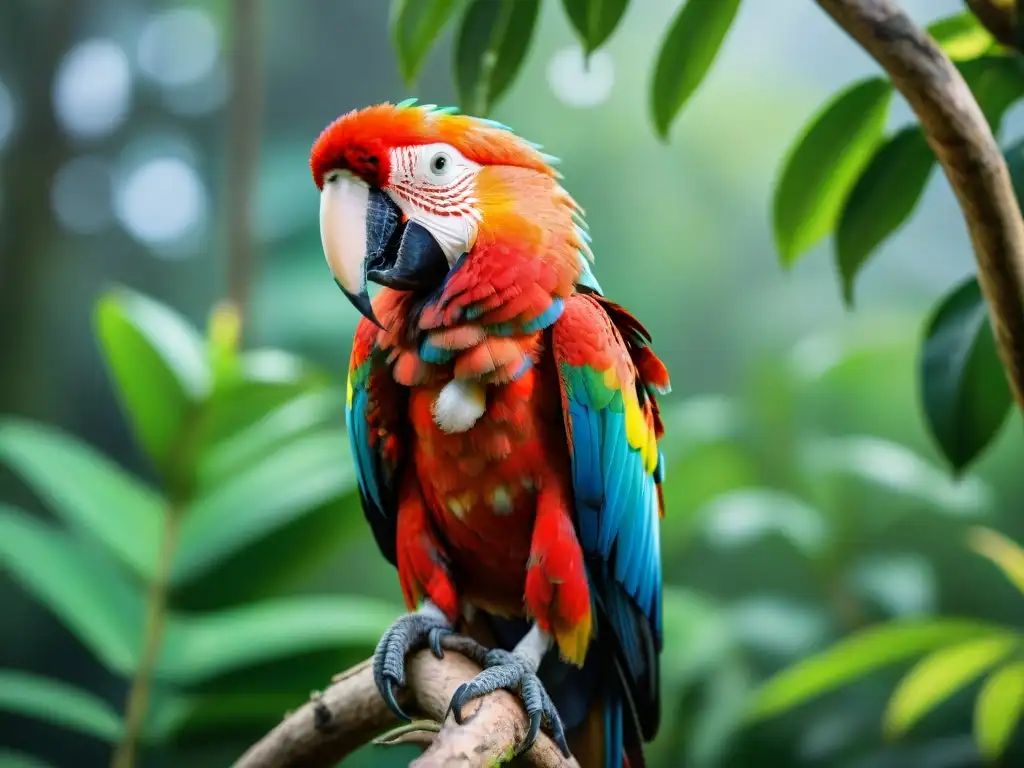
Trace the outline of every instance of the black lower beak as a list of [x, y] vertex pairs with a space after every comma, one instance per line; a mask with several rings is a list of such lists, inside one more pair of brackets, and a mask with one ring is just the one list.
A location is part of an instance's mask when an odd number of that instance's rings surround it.
[[449, 263], [443, 250], [427, 229], [418, 223], [405, 220], [400, 209], [387, 194], [376, 188], [371, 188], [366, 219], [367, 255], [364, 265], [363, 288], [359, 294], [354, 294], [339, 286], [358, 311], [379, 327], [383, 327], [374, 314], [366, 286], [366, 280], [396, 290], [416, 292], [430, 292], [440, 287], [449, 270]]
[[396, 246], [384, 250], [383, 261], [379, 266], [369, 265], [366, 273], [367, 279], [380, 285], [403, 291], [432, 291], [440, 286], [449, 270], [447, 258], [438, 243], [428, 230], [417, 222], [409, 221], [400, 226]]

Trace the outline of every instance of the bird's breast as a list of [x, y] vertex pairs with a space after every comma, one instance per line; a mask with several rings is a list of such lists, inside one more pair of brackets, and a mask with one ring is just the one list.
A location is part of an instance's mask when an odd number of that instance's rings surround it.
[[412, 389], [409, 406], [415, 437], [416, 472], [430, 513], [445, 544], [459, 583], [469, 599], [492, 604], [508, 600], [521, 608], [523, 585], [529, 555], [539, 480], [556, 457], [560, 424], [558, 389], [548, 390], [542, 370], [530, 370], [511, 383], [486, 387], [483, 413], [467, 431], [449, 432], [436, 422], [435, 404], [444, 384]]

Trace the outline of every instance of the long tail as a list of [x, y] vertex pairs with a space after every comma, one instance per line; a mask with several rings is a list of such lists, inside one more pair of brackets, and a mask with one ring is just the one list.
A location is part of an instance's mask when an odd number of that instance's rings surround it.
[[605, 768], [646, 768], [640, 738], [630, 722], [631, 718], [626, 702], [612, 690], [601, 699], [595, 702], [584, 722], [570, 732], [568, 736], [569, 746], [580, 765], [586, 768], [601, 766]]

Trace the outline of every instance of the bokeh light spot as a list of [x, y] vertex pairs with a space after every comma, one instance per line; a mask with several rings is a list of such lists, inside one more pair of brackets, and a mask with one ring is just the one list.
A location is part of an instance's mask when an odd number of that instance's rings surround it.
[[91, 234], [101, 231], [111, 220], [111, 205], [112, 173], [108, 163], [99, 157], [87, 155], [72, 159], [57, 172], [51, 192], [51, 199], [55, 214], [63, 227], [73, 232], [81, 234]]
[[598, 106], [609, 99], [614, 83], [614, 63], [610, 54], [603, 50], [592, 53], [587, 62], [583, 49], [577, 44], [560, 50], [551, 58], [547, 70], [547, 77], [550, 88], [556, 97], [567, 106], [581, 108]]
[[161, 245], [170, 244], [190, 233], [199, 223], [205, 212], [206, 192], [195, 169], [181, 159], [168, 157], [157, 157], [144, 162], [131, 170], [117, 190], [116, 213], [126, 230], [135, 238], [149, 245]]
[[131, 76], [128, 60], [123, 50], [111, 40], [95, 39], [80, 43], [71, 49], [60, 63], [54, 84], [53, 97], [55, 111], [60, 122], [68, 133], [81, 138], [93, 138], [105, 135], [117, 128], [127, 116], [131, 97]]
[[140, 70], [147, 76], [162, 85], [171, 88], [189, 85], [202, 79], [211, 73], [217, 61], [219, 50], [218, 33], [208, 13], [196, 7], [182, 7], [163, 11], [153, 16], [144, 26], [139, 36], [137, 53]]

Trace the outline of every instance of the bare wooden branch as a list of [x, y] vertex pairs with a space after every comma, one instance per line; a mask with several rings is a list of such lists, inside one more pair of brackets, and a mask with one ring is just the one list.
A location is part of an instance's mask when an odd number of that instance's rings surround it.
[[[456, 725], [446, 710], [457, 687], [480, 672], [480, 668], [464, 656], [450, 650], [442, 660], [423, 650], [407, 659], [408, 688], [400, 693], [400, 706], [418, 711], [435, 723], [444, 723], [437, 734], [399, 735], [388, 742], [429, 744], [426, 752], [412, 764], [418, 768], [495, 765], [508, 760], [527, 732], [528, 720], [520, 702], [506, 691], [498, 691], [468, 705], [464, 724]], [[369, 660], [336, 677], [331, 686], [290, 715], [242, 756], [234, 768], [316, 768], [336, 765], [340, 760], [397, 721], [376, 690]], [[524, 764], [541, 768], [579, 768], [575, 760], [564, 758], [552, 740], [542, 732], [534, 746], [522, 757]], [[445, 638], [445, 646], [458, 642], [458, 638]]]
[[1004, 158], [981, 110], [962, 76], [939, 46], [892, 0], [816, 0], [821, 7], [882, 66], [914, 111], [958, 199], [968, 227], [978, 267], [978, 279], [987, 302], [998, 348], [1017, 405], [1024, 412], [1024, 225]]

